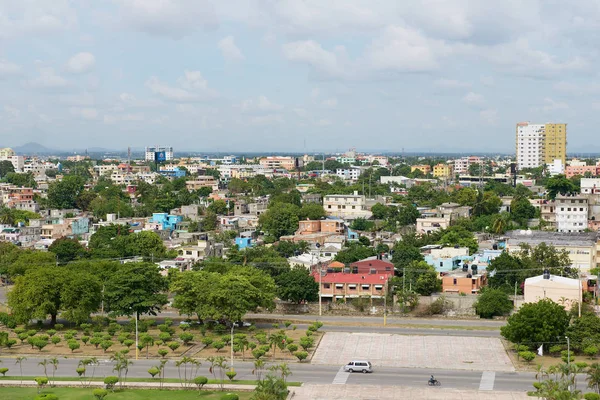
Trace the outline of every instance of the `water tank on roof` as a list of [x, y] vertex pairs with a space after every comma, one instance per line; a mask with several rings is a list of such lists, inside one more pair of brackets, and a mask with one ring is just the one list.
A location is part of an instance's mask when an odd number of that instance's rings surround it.
[[467, 274], [466, 277], [468, 278], [472, 278], [472, 275], [471, 274]]
[[468, 270], [469, 267], [468, 264], [463, 264], [462, 269], [463, 272], [469, 271]]
[[549, 280], [550, 278], [550, 273], [548, 269], [545, 269], [543, 273], [543, 279]]
[[350, 273], [350, 268], [346, 267], [343, 269], [344, 274], [345, 273]]
[[477, 274], [478, 269], [477, 265], [472, 265], [471, 268], [473, 274]]

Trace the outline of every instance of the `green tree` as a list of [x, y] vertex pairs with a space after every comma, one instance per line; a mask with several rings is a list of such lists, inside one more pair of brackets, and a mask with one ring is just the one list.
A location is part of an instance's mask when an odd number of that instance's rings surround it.
[[224, 200], [215, 200], [206, 208], [218, 215], [222, 215], [227, 214], [228, 210], [228, 206], [226, 201]]
[[7, 160], [4, 160], [0, 161], [0, 178], [4, 178], [8, 173], [13, 173], [15, 172], [14, 167], [11, 161]]
[[147, 263], [126, 263], [119, 266], [116, 272], [110, 277], [105, 286], [104, 295], [106, 309], [115, 315], [135, 315], [139, 318], [140, 314], [148, 314], [155, 315], [163, 305], [167, 303], [167, 296], [164, 292], [167, 290], [168, 286], [166, 279], [161, 275], [159, 269], [155, 264]]
[[326, 212], [321, 204], [307, 203], [302, 205], [302, 206], [298, 212], [298, 216], [299, 220], [318, 220], [323, 218], [326, 216]]
[[85, 179], [79, 176], [72, 175], [64, 176], [62, 180], [53, 182], [49, 185], [47, 198], [48, 200], [48, 204], [51, 208], [64, 209], [76, 208], [76, 200], [81, 192], [84, 190]]
[[584, 313], [581, 317], [575, 318], [567, 330], [567, 335], [570, 339], [572, 348], [582, 351], [588, 346], [600, 343], [600, 318], [592, 313]]
[[530, 202], [527, 198], [515, 198], [511, 202], [511, 208], [510, 213], [514, 221], [515, 221], [521, 225], [526, 225], [528, 219], [531, 219], [535, 217], [536, 212], [535, 208]]
[[547, 194], [550, 199], [555, 199], [558, 194], [563, 194], [561, 195], [576, 193], [576, 188], [572, 180], [567, 179], [565, 175], [556, 175], [550, 178], [549, 178], [546, 184]]
[[263, 380], [259, 381], [252, 395], [251, 400], [284, 400], [287, 398], [288, 394], [287, 386], [284, 380], [276, 377], [270, 374], [268, 374]]
[[453, 246], [468, 247], [471, 255], [478, 251], [478, 244], [477, 239], [472, 235], [474, 234], [463, 227], [456, 225], [458, 226], [453, 226], [446, 229], [441, 232], [441, 237], [438, 242], [438, 243], [446, 246], [455, 247]]
[[347, 246], [337, 253], [335, 260], [345, 264], [348, 264], [376, 255], [376, 254], [373, 248], [365, 246], [359, 243], [354, 242], [347, 245]]
[[318, 299], [319, 287], [313, 276], [312, 277], [307, 269], [301, 266], [290, 270], [276, 277], [275, 281], [277, 285], [277, 294], [280, 299], [297, 303], [315, 301]]
[[421, 295], [428, 296], [441, 290], [441, 282], [438, 278], [438, 275], [435, 268], [423, 261], [412, 261], [401, 269], [398, 270], [400, 276], [403, 276], [406, 286], [411, 286], [415, 292]]
[[59, 263], [67, 263], [76, 259], [80, 258], [84, 258], [87, 254], [84, 246], [81, 245], [77, 239], [63, 237], [56, 240], [49, 246], [48, 250], [56, 255]]
[[476, 313], [483, 318], [490, 318], [497, 316], [507, 315], [513, 308], [513, 303], [504, 291], [497, 289], [485, 288], [478, 297], [475, 307]]
[[519, 311], [509, 317], [505, 326], [501, 327], [501, 335], [512, 343], [523, 343], [530, 347], [537, 347], [541, 344], [555, 342], [557, 337], [563, 337], [569, 324], [569, 316], [564, 307], [548, 299], [543, 299], [535, 303], [527, 303], [522, 306]]
[[299, 219], [298, 217], [299, 209], [296, 205], [285, 203], [275, 203], [264, 213], [259, 217], [259, 221], [262, 228], [267, 234], [277, 239], [285, 235], [293, 235], [299, 226]]
[[216, 229], [218, 225], [218, 219], [217, 215], [214, 211], [210, 210], [207, 210], [202, 220], [202, 227], [203, 231], [211, 231], [216, 230]]

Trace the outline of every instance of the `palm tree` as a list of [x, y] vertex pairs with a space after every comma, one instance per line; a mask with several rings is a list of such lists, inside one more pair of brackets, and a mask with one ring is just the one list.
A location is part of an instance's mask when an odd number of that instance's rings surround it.
[[44, 359], [44, 360], [38, 363], [38, 365], [43, 367], [44, 371], [44, 374], [46, 378], [48, 378], [47, 371], [47, 367], [49, 363], [50, 362], [46, 359]]
[[16, 361], [15, 364], [18, 364], [20, 369], [21, 381], [21, 385], [23, 380], [22, 363], [23, 361], [27, 360], [27, 358], [23, 356], [19, 356], [14, 360]]
[[588, 383], [588, 388], [593, 388], [596, 392], [596, 393], [600, 394], [600, 364], [596, 363], [592, 363], [594, 364], [590, 365], [587, 371], [587, 375], [586, 380]]
[[54, 383], [55, 377], [55, 372], [57, 369], [59, 364], [59, 360], [55, 357], [49, 359], [49, 364], [52, 365], [53, 369], [52, 376], [52, 380]]
[[501, 213], [494, 221], [492, 227], [493, 232], [496, 234], [500, 234], [504, 233], [507, 229], [510, 223], [510, 214], [508, 213]]
[[[201, 364], [199, 361], [190, 357], [185, 356], [174, 364], [178, 367], [178, 374], [182, 384], [182, 388], [186, 388], [191, 385], [191, 381], [196, 374], [198, 369]], [[184, 374], [182, 380], [181, 371], [181, 366], [183, 366], [183, 370]], [[188, 365], [191, 367], [188, 376]], [[194, 366], [196, 369], [194, 372]]]
[[265, 360], [258, 359], [254, 361], [254, 369], [252, 370], [252, 374], [254, 374], [257, 376], [257, 380], [260, 381], [262, 380], [262, 373], [265, 368], [266, 364]]
[[536, 374], [535, 376], [537, 381], [540, 382], [543, 378], [548, 376], [548, 374], [546, 370], [544, 369], [542, 364], [537, 364], [536, 367]]
[[1, 224], [10, 225], [14, 225], [15, 221], [14, 214], [9, 208], [5, 208], [0, 209], [0, 222]]

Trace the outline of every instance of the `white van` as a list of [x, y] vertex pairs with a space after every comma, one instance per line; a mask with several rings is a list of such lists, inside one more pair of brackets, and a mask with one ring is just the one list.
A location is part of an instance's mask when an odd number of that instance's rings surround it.
[[348, 364], [344, 366], [344, 371], [349, 372], [355, 372], [369, 373], [373, 372], [372, 365], [369, 361], [366, 361], [358, 360], [356, 361], [352, 361], [348, 363]]

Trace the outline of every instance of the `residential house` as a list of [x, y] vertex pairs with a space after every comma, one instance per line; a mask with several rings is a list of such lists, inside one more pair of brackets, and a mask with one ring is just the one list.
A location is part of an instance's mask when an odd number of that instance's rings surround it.
[[379, 259], [378, 256], [374, 256], [350, 264], [350, 272], [354, 274], [358, 274], [362, 275], [367, 274], [377, 274], [382, 275], [386, 274], [392, 276], [394, 275], [394, 264], [388, 260], [384, 259]]
[[419, 170], [425, 175], [427, 175], [431, 173], [432, 171], [432, 169], [430, 165], [415, 165], [411, 166], [411, 172], [415, 172], [413, 171]]
[[462, 267], [463, 263], [472, 259], [472, 258], [469, 254], [469, 247], [463, 247], [456, 248], [452, 247], [447, 247], [441, 248], [441, 246], [438, 248], [430, 248], [425, 251], [424, 258], [425, 262], [432, 266], [439, 272], [449, 272]]
[[416, 234], [426, 234], [438, 231], [444, 229], [448, 228], [450, 225], [450, 218], [438, 217], [433, 217], [429, 218], [418, 218], [416, 222]]
[[578, 196], [564, 196], [560, 195], [555, 198], [556, 225], [559, 232], [582, 232], [588, 228], [588, 198], [582, 195]]
[[524, 284], [524, 303], [534, 303], [544, 299], [549, 299], [559, 304], [564, 305], [565, 309], [569, 310], [573, 305], [582, 302], [583, 291], [587, 290], [587, 281], [558, 276], [546, 273], [543, 275], [527, 278]]
[[188, 191], [194, 191], [204, 187], [210, 188], [214, 191], [218, 191], [218, 182], [213, 176], [207, 175], [205, 176], [197, 176], [192, 180], [186, 181], [186, 187]]
[[322, 272], [320, 277], [318, 271], [313, 273], [314, 280], [321, 285], [321, 298], [325, 301], [341, 301], [345, 302], [349, 299], [363, 297], [367, 297], [371, 299], [378, 298], [383, 298], [386, 294], [388, 281], [392, 275], [386, 274], [355, 274], [344, 272], [331, 273], [329, 272]]
[[450, 220], [452, 222], [458, 219], [463, 218], [469, 218], [471, 215], [471, 207], [467, 206], [462, 206], [456, 203], [444, 203], [437, 207], [437, 217], [445, 218]]
[[565, 174], [567, 178], [570, 178], [577, 175], [583, 176], [587, 174], [594, 177], [600, 175], [600, 165], [589, 166], [587, 165], [568, 165], [565, 169]]
[[175, 230], [177, 224], [184, 220], [181, 215], [172, 215], [165, 213], [154, 213], [150, 220], [150, 224], [154, 224], [160, 230]]
[[433, 169], [433, 176], [437, 178], [451, 178], [453, 174], [453, 168], [451, 164], [446, 164], [440, 163], [436, 165], [435, 165]]
[[478, 274], [473, 271], [467, 271], [460, 269], [461, 270], [456, 270], [442, 277], [442, 293], [454, 293], [458, 294], [462, 293], [467, 294], [478, 294], [482, 288], [487, 285], [487, 274]]
[[353, 220], [359, 218], [370, 218], [373, 214], [367, 210], [367, 206], [365, 196], [359, 195], [356, 190], [353, 195], [328, 195], [324, 197], [323, 205], [327, 215], [342, 218], [348, 220]]

